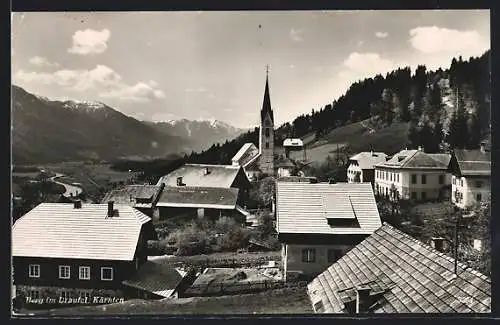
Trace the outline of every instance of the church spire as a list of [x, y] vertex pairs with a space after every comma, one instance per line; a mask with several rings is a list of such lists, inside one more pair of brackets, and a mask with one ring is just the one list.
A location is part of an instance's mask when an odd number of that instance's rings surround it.
[[264, 95], [263, 104], [261, 112], [261, 120], [265, 120], [264, 119], [268, 112], [270, 116], [272, 121], [274, 122], [273, 112], [271, 106], [269, 90], [269, 84], [268, 79], [269, 67], [267, 64], [266, 69], [266, 78], [265, 91]]

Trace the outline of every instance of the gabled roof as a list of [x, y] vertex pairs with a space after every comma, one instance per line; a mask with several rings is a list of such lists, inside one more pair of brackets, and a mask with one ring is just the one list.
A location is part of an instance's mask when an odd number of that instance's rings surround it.
[[166, 186], [161, 194], [157, 204], [158, 207], [179, 207], [202, 208], [227, 209], [235, 209], [238, 197], [239, 189], [235, 188], [222, 188], [178, 186], [174, 187]]
[[434, 154], [426, 153], [422, 151], [418, 150], [402, 150], [387, 161], [377, 164], [376, 167], [381, 167], [400, 168], [404, 169], [409, 168], [422, 169], [420, 168], [429, 169], [447, 169], [451, 158], [451, 154]]
[[465, 176], [472, 175], [483, 175], [487, 176], [491, 175], [491, 153], [488, 151], [483, 152], [480, 150], [476, 150], [454, 149], [454, 155], [457, 161], [460, 174]]
[[133, 259], [142, 225], [152, 219], [141, 212], [125, 204], [115, 204], [114, 209], [118, 211], [114, 217], [107, 218], [108, 204], [87, 204], [83, 203], [81, 209], [75, 209], [73, 204], [63, 203], [41, 203], [15, 222], [12, 231], [12, 255], [23, 257], [65, 258], [76, 259], [117, 260], [131, 261]]
[[124, 285], [150, 292], [163, 297], [168, 298], [177, 288], [183, 278], [177, 270], [170, 265], [157, 263], [147, 260], [131, 278], [122, 282]]
[[242, 166], [244, 166], [250, 162], [259, 152], [259, 149], [252, 143], [245, 143], [235, 155], [232, 159], [233, 163], [237, 163]]
[[[159, 179], [157, 186], [163, 183], [167, 186], [177, 186], [177, 178], [182, 176], [182, 181], [186, 186], [209, 187], [223, 187], [228, 188], [232, 186], [238, 174], [241, 170], [245, 178], [246, 176], [240, 166], [224, 165], [194, 164], [186, 164]], [[209, 174], [206, 174], [206, 169], [208, 169]]]
[[[382, 225], [380, 219], [371, 183], [338, 183], [334, 184], [322, 183], [313, 184], [300, 182], [277, 182], [276, 196], [277, 222], [278, 233], [323, 234], [370, 234]], [[356, 219], [358, 226], [340, 227], [330, 226], [327, 218], [350, 218], [353, 214]]]
[[361, 169], [373, 169], [375, 164], [381, 163], [386, 161], [386, 159], [387, 155], [385, 153], [381, 152], [361, 152], [349, 158], [352, 161], [356, 161]]
[[[151, 208], [156, 201], [161, 191], [162, 186], [144, 184], [146, 185], [128, 185], [111, 191], [107, 193], [101, 201], [101, 203], [106, 203], [109, 201], [113, 201], [118, 204], [127, 204], [134, 207], [141, 208]], [[135, 199], [147, 200], [151, 201], [147, 203], [137, 203]]]
[[371, 290], [371, 294], [380, 293], [373, 297], [371, 312], [404, 313], [491, 312], [491, 280], [484, 275], [458, 262], [458, 277], [454, 278], [454, 260], [391, 226], [385, 224], [348, 252], [341, 258], [313, 280], [307, 287], [312, 303], [322, 305], [325, 313], [345, 313], [344, 301], [355, 298], [355, 287], [368, 286]]
[[298, 138], [288, 138], [283, 141], [283, 147], [302, 147], [303, 145], [303, 143], [302, 139]]

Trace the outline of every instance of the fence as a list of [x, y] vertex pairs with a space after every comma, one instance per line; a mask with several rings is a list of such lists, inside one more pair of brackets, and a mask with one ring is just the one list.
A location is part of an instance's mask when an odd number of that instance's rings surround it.
[[223, 282], [193, 285], [185, 290], [184, 292], [179, 294], [180, 297], [193, 297], [200, 296], [204, 297], [209, 296], [219, 296], [235, 294], [255, 293], [270, 290], [289, 288], [305, 287], [308, 283], [307, 281], [293, 282], [285, 282], [282, 280], [266, 280], [262, 281], [256, 281], [248, 282], [244, 281], [236, 282]]
[[270, 261], [280, 261], [281, 259], [280, 254], [273, 254], [264, 256], [243, 258], [198, 258], [191, 258], [187, 257], [180, 259], [172, 258], [167, 261], [177, 267], [186, 266], [202, 270], [206, 268], [221, 267], [237, 268], [238, 267], [257, 267], [262, 265]]

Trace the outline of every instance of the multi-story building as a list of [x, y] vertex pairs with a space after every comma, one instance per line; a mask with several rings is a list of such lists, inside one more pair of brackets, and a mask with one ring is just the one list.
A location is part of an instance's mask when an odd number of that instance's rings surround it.
[[390, 159], [385, 162], [375, 165], [375, 193], [392, 198], [405, 199], [420, 201], [444, 199], [449, 198], [451, 191], [451, 175], [448, 171], [451, 155], [439, 153], [434, 154], [426, 153], [420, 148], [417, 150], [403, 150], [396, 154]]
[[450, 170], [452, 174], [452, 194], [451, 198], [453, 203], [462, 208], [469, 207], [484, 200], [488, 199], [491, 189], [491, 153], [486, 149], [483, 143], [481, 149], [473, 150], [454, 150], [452, 156], [450, 164]]
[[387, 155], [382, 152], [375, 152], [372, 151], [368, 152], [361, 152], [353, 156], [349, 160], [349, 166], [347, 170], [347, 175], [348, 183], [357, 183], [370, 182], [374, 186], [375, 176], [374, 178], [375, 170], [374, 165], [387, 161], [386, 160]]
[[282, 243], [282, 257], [285, 279], [294, 274], [309, 276], [317, 275], [341, 257], [354, 246], [363, 240], [381, 226], [381, 222], [371, 184], [367, 183], [354, 184], [342, 183], [331, 184], [322, 183], [278, 181], [276, 193], [277, 197], [276, 206], [278, 240]]

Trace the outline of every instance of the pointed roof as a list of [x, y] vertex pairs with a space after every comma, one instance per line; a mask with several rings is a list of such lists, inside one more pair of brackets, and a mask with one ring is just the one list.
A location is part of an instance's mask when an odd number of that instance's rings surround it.
[[268, 112], [270, 116], [273, 123], [274, 123], [274, 119], [273, 112], [271, 106], [269, 90], [268, 77], [267, 73], [266, 75], [266, 80], [265, 91], [264, 95], [263, 104], [261, 112], [261, 120], [265, 120], [264, 119]]

